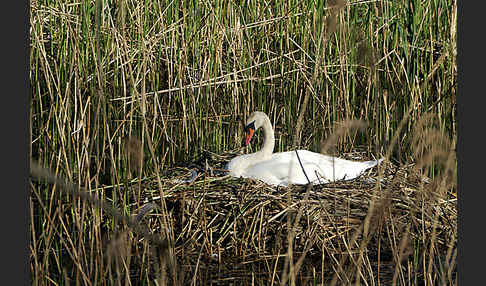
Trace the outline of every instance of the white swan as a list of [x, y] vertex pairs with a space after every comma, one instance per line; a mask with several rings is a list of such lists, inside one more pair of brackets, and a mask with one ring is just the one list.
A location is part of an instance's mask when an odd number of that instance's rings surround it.
[[[380, 163], [384, 159], [363, 162], [351, 161], [304, 150], [297, 150], [298, 158], [295, 151], [291, 151], [278, 153], [273, 153], [275, 142], [273, 129], [270, 120], [266, 114], [262, 112], [254, 112], [250, 116], [246, 124], [245, 131], [246, 137], [244, 146], [248, 145], [255, 131], [262, 127], [264, 132], [264, 141], [262, 149], [254, 153], [238, 156], [232, 159], [226, 166], [231, 176], [257, 179], [271, 185], [308, 184], [307, 176], [313, 184], [318, 184], [327, 183], [338, 180], [347, 180], [355, 178], [364, 171]], [[302, 170], [301, 163], [306, 173]]]

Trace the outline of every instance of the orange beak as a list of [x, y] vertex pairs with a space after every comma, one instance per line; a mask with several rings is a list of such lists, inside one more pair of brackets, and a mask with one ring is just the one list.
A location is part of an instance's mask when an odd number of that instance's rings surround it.
[[245, 137], [245, 142], [244, 146], [248, 146], [253, 135], [255, 130], [252, 128], [248, 128], [246, 132], [245, 131], [246, 139]]

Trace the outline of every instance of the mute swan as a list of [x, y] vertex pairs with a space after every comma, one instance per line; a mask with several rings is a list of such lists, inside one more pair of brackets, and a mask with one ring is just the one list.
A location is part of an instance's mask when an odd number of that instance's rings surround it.
[[[246, 137], [244, 146], [248, 145], [255, 131], [262, 127], [264, 132], [264, 140], [263, 147], [258, 151], [254, 153], [238, 156], [233, 159], [225, 166], [231, 176], [257, 179], [271, 185], [307, 184], [308, 182], [306, 175], [313, 184], [318, 184], [327, 183], [338, 180], [347, 180], [355, 178], [364, 171], [380, 163], [384, 159], [362, 162], [346, 160], [305, 150], [297, 150], [298, 157], [295, 151], [273, 153], [275, 142], [273, 129], [269, 118], [265, 113], [257, 111], [251, 114], [246, 124], [245, 131]], [[305, 171], [305, 175], [300, 164], [298, 156]]]

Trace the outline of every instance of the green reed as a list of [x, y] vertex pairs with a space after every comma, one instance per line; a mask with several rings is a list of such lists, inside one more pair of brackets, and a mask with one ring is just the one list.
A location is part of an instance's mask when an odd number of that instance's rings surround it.
[[[32, 158], [81, 185], [94, 189], [107, 184], [116, 186], [127, 181], [129, 173], [124, 154], [123, 138], [136, 137], [143, 141], [144, 159], [141, 175], [153, 175], [156, 166], [164, 167], [190, 161], [206, 150], [219, 153], [240, 148], [244, 120], [252, 111], [266, 111], [275, 126], [276, 151], [304, 148], [318, 152], [322, 141], [329, 137], [336, 122], [349, 119], [359, 119], [368, 123], [364, 133], [351, 134], [340, 139], [336, 148], [337, 153], [354, 151], [357, 146], [364, 146], [368, 156], [379, 156], [385, 153], [403, 118], [409, 116], [394, 148], [392, 159], [403, 162], [416, 160], [410, 134], [424, 115], [432, 114], [440, 131], [454, 142], [456, 134], [455, 115], [456, 68], [455, 63], [455, 29], [450, 26], [454, 8], [453, 1], [280, 1], [272, 2], [250, 1], [86, 1], [31, 1], [31, 36], [30, 69], [32, 137]], [[99, 236], [95, 223], [73, 211], [70, 219], [77, 222], [78, 231], [64, 241], [52, 241], [52, 234], [62, 229], [54, 224], [44, 231], [41, 248], [62, 249], [84, 232]], [[114, 187], [114, 194], [123, 200], [122, 206], [127, 212], [130, 199], [119, 187]], [[45, 263], [56, 264], [58, 273], [63, 273], [61, 261], [46, 256]], [[53, 205], [45, 206], [44, 219], [57, 210]], [[249, 150], [254, 152], [262, 142], [262, 136], [258, 136]], [[89, 208], [78, 201], [78, 209], [85, 214]], [[149, 139], [153, 143], [154, 155], [148, 150]], [[53, 203], [46, 193], [42, 200]], [[297, 131], [298, 119], [302, 118], [301, 128]], [[441, 173], [432, 167], [430, 174]]]

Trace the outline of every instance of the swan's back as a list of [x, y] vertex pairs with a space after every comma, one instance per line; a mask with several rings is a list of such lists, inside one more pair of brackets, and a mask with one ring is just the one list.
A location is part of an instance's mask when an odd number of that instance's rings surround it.
[[307, 184], [309, 179], [312, 183], [317, 184], [326, 183], [339, 180], [347, 180], [355, 178], [364, 171], [378, 164], [382, 160], [361, 162], [346, 160], [313, 152], [305, 150], [297, 150], [298, 158], [295, 151], [291, 151], [272, 154], [270, 159], [261, 161], [253, 164], [249, 164], [246, 169], [241, 171], [239, 175], [243, 177], [257, 179], [261, 180], [269, 184], [276, 185], [301, 184]]

